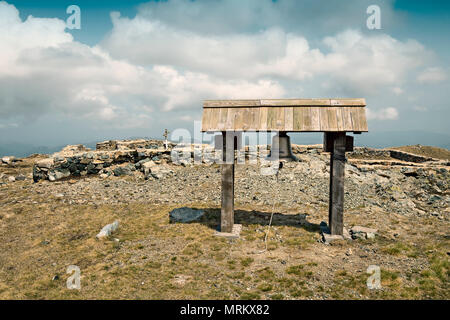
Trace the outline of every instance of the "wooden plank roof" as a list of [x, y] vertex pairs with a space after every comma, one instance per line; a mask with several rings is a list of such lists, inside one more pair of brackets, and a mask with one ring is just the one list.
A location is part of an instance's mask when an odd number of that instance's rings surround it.
[[204, 100], [202, 123], [202, 131], [206, 132], [229, 131], [278, 131], [301, 132], [368, 132], [365, 110], [365, 99], [264, 99], [262, 100]]

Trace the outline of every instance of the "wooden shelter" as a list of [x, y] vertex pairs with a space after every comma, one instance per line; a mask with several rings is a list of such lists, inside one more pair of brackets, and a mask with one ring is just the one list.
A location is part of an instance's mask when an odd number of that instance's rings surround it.
[[257, 100], [206, 100], [203, 105], [202, 132], [222, 132], [222, 147], [223, 153], [222, 176], [221, 232], [231, 232], [234, 222], [234, 152], [238, 144], [235, 140], [236, 133], [269, 131], [282, 132], [324, 132], [324, 150], [331, 153], [330, 166], [330, 183], [329, 224], [332, 235], [343, 235], [344, 174], [345, 170], [345, 151], [353, 151], [353, 136], [347, 136], [347, 132], [358, 134], [368, 131], [365, 110], [365, 99], [261, 99]]

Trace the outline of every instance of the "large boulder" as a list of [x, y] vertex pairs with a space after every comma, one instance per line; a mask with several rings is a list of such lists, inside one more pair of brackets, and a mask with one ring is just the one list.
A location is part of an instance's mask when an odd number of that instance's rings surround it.
[[54, 181], [69, 177], [71, 175], [70, 170], [66, 169], [55, 169], [57, 170], [52, 170], [48, 172], [48, 178], [50, 181]]
[[132, 175], [132, 168], [128, 165], [124, 166], [120, 166], [114, 169], [113, 171], [115, 176], [121, 176], [128, 175]]
[[54, 163], [54, 159], [52, 158], [47, 158], [45, 159], [44, 159], [37, 161], [35, 165], [39, 168], [42, 169], [51, 169], [53, 167]]
[[9, 165], [16, 161], [17, 159], [13, 156], [5, 156], [1, 158], [1, 162], [5, 164]]
[[153, 161], [149, 160], [141, 164], [141, 170], [144, 174], [147, 177], [151, 172], [152, 174], [152, 168], [155, 168], [156, 166], [156, 165]]
[[204, 211], [202, 210], [189, 208], [187, 207], [181, 207], [183, 208], [179, 208], [172, 210], [169, 214], [169, 218], [170, 222], [178, 222], [187, 223], [198, 220], [198, 219], [204, 215]]

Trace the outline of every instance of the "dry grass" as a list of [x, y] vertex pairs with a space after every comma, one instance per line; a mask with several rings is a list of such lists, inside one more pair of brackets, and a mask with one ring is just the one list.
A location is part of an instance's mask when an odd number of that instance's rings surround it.
[[[180, 224], [169, 224], [168, 212], [175, 206], [157, 206], [139, 203], [117, 206], [59, 206], [56, 201], [32, 206], [12, 205], [3, 210], [0, 231], [0, 299], [184, 299], [265, 299], [344, 298], [448, 298], [448, 240], [437, 245], [437, 238], [415, 243], [416, 248], [408, 241], [395, 241], [382, 237], [375, 241], [355, 242], [332, 246], [326, 246], [316, 241], [319, 237], [314, 223], [306, 227], [291, 223], [292, 217], [280, 215], [271, 235], [272, 249], [262, 253], [267, 212], [259, 211], [255, 213], [242, 209], [237, 211], [237, 220], [244, 225], [242, 236], [239, 240], [227, 240], [213, 236], [220, 210], [199, 205], [195, 206], [206, 210], [206, 215], [198, 223]], [[382, 270], [383, 290], [377, 292], [367, 290], [365, 268], [375, 262], [395, 267]], [[66, 268], [73, 264], [81, 268], [81, 290], [67, 290], [66, 285]], [[102, 227], [116, 219], [121, 221], [120, 230], [110, 239], [101, 242], [94, 237]], [[413, 251], [417, 252], [417, 263], [415, 272], [402, 262]], [[355, 252], [347, 261], [343, 258], [348, 247]], [[379, 253], [371, 258], [363, 253], [374, 249]]]
[[392, 149], [411, 153], [419, 155], [426, 157], [431, 157], [437, 159], [446, 160], [450, 160], [450, 150], [443, 148], [428, 146], [414, 145], [410, 145], [412, 146], [405, 146], [390, 148], [388, 149]]
[[[357, 225], [377, 227], [380, 231], [375, 240], [343, 242], [328, 246], [318, 242], [320, 238], [318, 224], [327, 218], [327, 209], [299, 208], [277, 208], [269, 238], [268, 250], [264, 251], [264, 239], [271, 207], [236, 205], [236, 222], [243, 225], [240, 239], [228, 240], [213, 236], [219, 222], [220, 210], [211, 203], [181, 203], [174, 205], [158, 205], [151, 202], [116, 205], [68, 205], [51, 195], [46, 198], [32, 193], [28, 187], [29, 181], [20, 181], [0, 188], [0, 299], [328, 299], [449, 299], [449, 224], [432, 217], [406, 217], [382, 211], [371, 212], [365, 207], [345, 214], [346, 227]], [[205, 214], [199, 222], [185, 224], [170, 223], [168, 214], [172, 209], [184, 206], [205, 209]], [[377, 291], [366, 289], [367, 267], [373, 263], [381, 267], [382, 289]], [[71, 264], [81, 268], [81, 290], [66, 289], [67, 268]], [[100, 242], [95, 236], [103, 226], [117, 219], [120, 223], [119, 230], [109, 239]], [[308, 215], [306, 224], [300, 224], [299, 213]], [[36, 201], [34, 205], [21, 203], [20, 198]], [[9, 201], [13, 195], [16, 201]]]

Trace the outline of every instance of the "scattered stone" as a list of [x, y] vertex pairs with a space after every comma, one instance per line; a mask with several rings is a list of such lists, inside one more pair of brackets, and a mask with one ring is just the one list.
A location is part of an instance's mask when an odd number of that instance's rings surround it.
[[368, 232], [370, 233], [366, 233], [366, 238], [369, 239], [375, 239], [375, 233]]
[[8, 179], [9, 182], [15, 182], [16, 180], [17, 179], [13, 176], [9, 176]]
[[9, 165], [18, 160], [13, 156], [5, 156], [1, 158], [1, 161], [5, 164]]
[[147, 176], [152, 172], [152, 168], [156, 166], [156, 165], [153, 161], [149, 160], [141, 164], [142, 171], [144, 174], [144, 176]]
[[70, 171], [67, 169], [58, 169], [54, 171], [49, 171], [48, 176], [50, 181], [56, 181], [70, 176]]
[[164, 176], [173, 172], [172, 170], [168, 169], [165, 166], [159, 165], [151, 168], [151, 176], [155, 178], [156, 179], [162, 179]]
[[135, 164], [135, 168], [137, 169], [141, 169], [143, 164], [147, 162], [152, 161], [148, 158], [146, 158], [144, 159], [139, 161]]
[[204, 215], [204, 211], [202, 210], [189, 208], [187, 207], [181, 207], [183, 208], [179, 208], [172, 210], [169, 214], [170, 223], [171, 222], [176, 222], [187, 223], [198, 220], [198, 219]]
[[434, 216], [439, 216], [439, 213], [437, 212], [431, 212], [431, 215]]
[[122, 166], [115, 168], [113, 171], [115, 176], [131, 175], [132, 174], [132, 170], [127, 166]]
[[352, 239], [374, 239], [376, 234], [378, 230], [376, 229], [369, 228], [360, 226], [355, 226], [350, 229], [350, 232]]
[[343, 235], [331, 235], [331, 232], [326, 222], [322, 221], [319, 225], [320, 230], [322, 235], [322, 242], [326, 244], [330, 244], [332, 242], [336, 240], [350, 240], [352, 239], [347, 229], [343, 227]]
[[431, 204], [432, 204], [438, 201], [442, 200], [442, 197], [437, 195], [434, 195], [430, 197], [428, 202]]
[[23, 175], [19, 175], [15, 177], [15, 180], [18, 181], [22, 181], [26, 180], [26, 177]]
[[344, 240], [344, 237], [341, 235], [332, 235], [328, 233], [322, 233], [322, 239], [323, 243], [327, 244], [331, 244], [333, 242], [337, 240]]
[[103, 227], [99, 233], [95, 236], [99, 239], [102, 239], [107, 237], [111, 235], [112, 233], [118, 229], [119, 225], [119, 221], [114, 221], [114, 222]]
[[192, 278], [191, 276], [181, 275], [175, 275], [173, 281], [174, 284], [180, 287], [184, 287], [186, 283], [190, 281]]
[[36, 162], [36, 166], [39, 168], [42, 168], [51, 169], [54, 164], [54, 159], [52, 158], [46, 158], [48, 159], [43, 159]]

